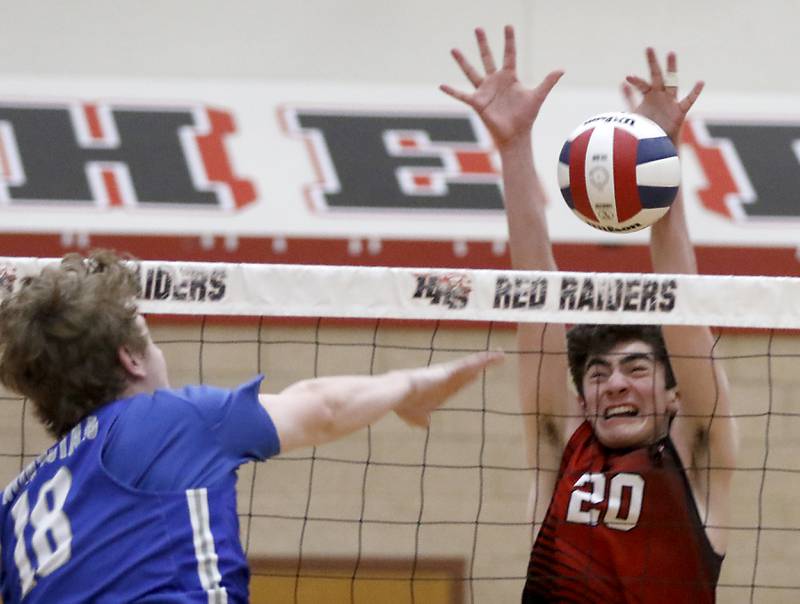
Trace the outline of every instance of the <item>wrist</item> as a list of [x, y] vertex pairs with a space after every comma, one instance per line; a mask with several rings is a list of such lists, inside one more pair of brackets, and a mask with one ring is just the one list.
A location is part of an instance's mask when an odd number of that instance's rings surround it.
[[532, 135], [528, 132], [515, 137], [497, 145], [498, 151], [503, 161], [517, 159], [529, 156], [532, 157]]
[[671, 141], [677, 150], [678, 150], [681, 139], [682, 129], [683, 131], [683, 123], [677, 128], [671, 132], [667, 133]]

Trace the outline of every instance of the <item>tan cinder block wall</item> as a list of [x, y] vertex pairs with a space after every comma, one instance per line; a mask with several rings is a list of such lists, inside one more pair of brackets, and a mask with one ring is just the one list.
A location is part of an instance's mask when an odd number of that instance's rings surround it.
[[[517, 602], [529, 553], [531, 529], [526, 520], [527, 497], [533, 471], [526, 468], [522, 427], [517, 413], [514, 331], [506, 326], [487, 329], [359, 324], [326, 321], [298, 324], [153, 325], [153, 333], [167, 356], [173, 386], [202, 381], [223, 386], [234, 385], [262, 371], [266, 376], [262, 392], [276, 392], [302, 378], [343, 373], [373, 373], [448, 359], [468, 351], [499, 347], [510, 352], [507, 361], [434, 414], [429, 433], [409, 428], [393, 416], [344, 440], [312, 450], [304, 450], [257, 465], [250, 464], [240, 470], [239, 505], [243, 543], [250, 556], [303, 557], [334, 556], [352, 560], [373, 558], [462, 557], [472, 578], [464, 592], [478, 603]], [[800, 402], [795, 394], [800, 383], [800, 337], [723, 333], [718, 348], [733, 387], [734, 409], [739, 418], [742, 445], [734, 481], [730, 545], [718, 591], [720, 602], [793, 602], [800, 593], [800, 576], [795, 570], [800, 562], [800, 511], [794, 503], [800, 493], [800, 457], [796, 454], [800, 437]], [[51, 443], [33, 418], [30, 406], [13, 397], [0, 400], [0, 483], [7, 484], [25, 464]]]

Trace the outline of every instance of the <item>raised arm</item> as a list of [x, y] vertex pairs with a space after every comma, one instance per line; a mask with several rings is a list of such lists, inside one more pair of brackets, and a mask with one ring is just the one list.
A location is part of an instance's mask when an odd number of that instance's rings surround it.
[[501, 361], [504, 355], [497, 352], [485, 352], [471, 355], [458, 360], [425, 367], [394, 371], [376, 376], [337, 376], [316, 378], [295, 383], [276, 395], [260, 395], [260, 401], [269, 413], [278, 433], [282, 453], [301, 447], [318, 445], [338, 439], [370, 424], [392, 411], [410, 425], [424, 427], [429, 424], [431, 411], [442, 405], [447, 399], [471, 382], [486, 368]]
[[532, 146], [532, 127], [546, 96], [564, 73], [560, 71], [553, 71], [534, 89], [525, 88], [517, 79], [514, 29], [508, 25], [505, 29], [505, 47], [503, 65], [497, 70], [484, 30], [478, 28], [475, 32], [485, 75], [481, 75], [466, 59], [460, 50], [452, 49], [451, 54], [475, 89], [472, 93], [466, 93], [445, 85], [440, 86], [444, 92], [472, 107], [480, 117], [493, 138], [502, 160], [504, 190], [513, 268], [521, 270], [556, 270], [545, 218], [546, 198], [534, 166]]
[[[696, 494], [700, 493], [701, 504], [708, 516], [706, 524], [716, 526], [725, 524], [729, 494], [731, 470], [708, 471], [708, 468], [730, 468], [734, 466], [737, 446], [736, 427], [731, 414], [728, 382], [722, 367], [712, 359], [716, 341], [709, 328], [704, 326], [664, 326], [663, 332], [680, 392], [680, 409], [671, 432], [673, 440], [687, 466]], [[659, 123], [677, 147], [685, 116], [698, 97], [703, 87], [703, 82], [697, 82], [687, 96], [679, 101], [677, 95], [677, 61], [674, 53], [668, 53], [665, 75], [652, 49], [646, 52], [650, 73], [650, 82], [632, 76], [627, 79], [642, 95], [642, 101], [635, 111]], [[697, 264], [694, 249], [689, 237], [684, 208], [683, 196], [679, 193], [669, 212], [651, 228], [650, 247], [654, 271], [661, 273], [697, 274]], [[721, 531], [715, 529], [709, 532], [718, 550], [724, 550], [725, 539]]]
[[[660, 125], [678, 148], [680, 134], [686, 115], [701, 93], [704, 83], [698, 81], [685, 98], [677, 100], [677, 60], [674, 52], [667, 53], [667, 72], [663, 74], [653, 48], [647, 48], [646, 55], [650, 72], [650, 82], [635, 76], [628, 76], [627, 81], [642, 94], [641, 102], [635, 107], [634, 111], [651, 119]], [[684, 212], [682, 195], [680, 193], [668, 214], [654, 225], [651, 230], [651, 254], [654, 271], [664, 273], [697, 274], [697, 268], [694, 250], [689, 237]]]
[[[519, 82], [516, 71], [516, 48], [513, 28], [505, 27], [505, 46], [502, 67], [497, 68], [484, 31], [480, 28], [475, 31], [483, 69], [483, 74], [469, 63], [459, 50], [453, 49], [452, 55], [474, 88], [469, 94], [447, 86], [440, 87], [444, 92], [473, 108], [488, 129], [501, 156], [505, 206], [508, 225], [512, 268], [519, 270], [556, 270], [545, 214], [546, 197], [534, 164], [532, 144], [532, 128], [544, 100], [563, 74], [560, 70], [551, 72], [534, 88], [527, 88]], [[528, 463], [532, 466], [552, 465], [560, 457], [566, 438], [580, 421], [581, 411], [573, 397], [569, 396], [566, 381], [565, 330], [563, 325], [546, 325], [525, 323], [518, 325], [519, 371], [519, 398], [525, 421]], [[543, 491], [539, 500], [546, 502], [550, 498]]]

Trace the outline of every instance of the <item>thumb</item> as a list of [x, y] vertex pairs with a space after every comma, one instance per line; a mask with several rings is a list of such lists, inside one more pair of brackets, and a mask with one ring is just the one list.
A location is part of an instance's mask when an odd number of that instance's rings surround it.
[[547, 96], [560, 79], [565, 73], [563, 70], [554, 70], [547, 75], [538, 86], [539, 92], [545, 96]]

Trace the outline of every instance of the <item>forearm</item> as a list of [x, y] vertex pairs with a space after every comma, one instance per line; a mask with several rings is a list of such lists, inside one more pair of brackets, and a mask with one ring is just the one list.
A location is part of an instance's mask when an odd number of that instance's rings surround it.
[[546, 194], [534, 166], [531, 138], [529, 134], [508, 145], [500, 150], [503, 167], [503, 180], [510, 249], [513, 268], [519, 270], [556, 270], [545, 217]]
[[658, 273], [683, 274], [697, 274], [698, 270], [694, 248], [689, 237], [682, 194], [680, 190], [669, 212], [651, 228], [651, 236], [650, 247], [653, 270]]
[[[535, 171], [530, 133], [514, 144], [501, 148], [503, 167], [505, 200], [508, 223], [512, 268], [519, 270], [557, 270], [547, 227], [545, 214], [546, 196], [540, 180]], [[519, 393], [521, 409], [526, 418], [526, 428], [529, 451], [537, 447], [540, 429], [535, 427], [537, 420], [559, 425], [555, 430], [549, 430], [558, 441], [562, 437], [562, 422], [554, 417], [566, 413], [566, 385], [562, 379], [546, 379], [540, 380], [540, 376], [566, 376], [566, 356], [561, 354], [565, 346], [565, 326], [560, 324], [520, 323], [517, 328], [519, 357]]]
[[[729, 393], [725, 373], [718, 361], [714, 361], [716, 340], [708, 326], [675, 326], [665, 325], [662, 332], [670, 355], [672, 368], [678, 382], [681, 394], [680, 412], [689, 428], [683, 429], [683, 439], [692, 443], [691, 448], [697, 447], [695, 441], [698, 433], [705, 434], [708, 440], [705, 444], [715, 456], [721, 456], [727, 463], [735, 453], [735, 425], [730, 416]], [[689, 237], [682, 195], [680, 191], [669, 212], [653, 226], [651, 236], [651, 252], [654, 271], [659, 273], [698, 274], [694, 248]], [[712, 422], [712, 415], [717, 416]]]
[[393, 410], [404, 422], [414, 426], [424, 427], [429, 425], [431, 411], [443, 404], [446, 400], [476, 378], [487, 367], [502, 361], [503, 355], [498, 352], [479, 352], [445, 363], [395, 371], [375, 376], [341, 376], [317, 378], [296, 383], [277, 395], [261, 395], [261, 401], [273, 420], [281, 442], [281, 451], [285, 452], [297, 447], [323, 444], [371, 424]]
[[303, 414], [307, 419], [306, 425], [307, 439], [314, 444], [321, 444], [335, 440], [373, 423], [408, 400], [414, 393], [413, 381], [407, 371], [394, 371], [376, 376], [341, 376], [317, 378], [298, 382], [282, 393], [297, 396], [297, 404], [305, 406], [306, 410]]

